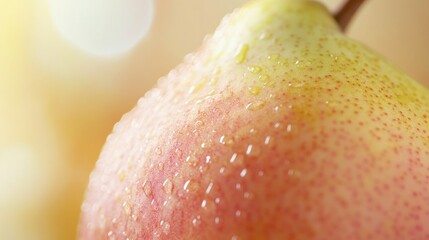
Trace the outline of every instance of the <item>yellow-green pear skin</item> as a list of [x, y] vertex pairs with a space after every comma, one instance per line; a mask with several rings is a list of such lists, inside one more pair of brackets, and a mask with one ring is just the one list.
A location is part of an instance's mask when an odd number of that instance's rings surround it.
[[108, 139], [92, 175], [83, 205], [79, 234], [81, 239], [279, 239], [298, 240], [380, 240], [429, 239], [429, 91], [365, 46], [348, 38], [341, 32], [328, 10], [319, 3], [303, 0], [260, 0], [251, 2], [225, 18], [212, 36], [207, 38], [197, 52], [186, 57], [184, 62], [159, 81], [158, 86], [146, 94], [132, 111], [124, 116]]

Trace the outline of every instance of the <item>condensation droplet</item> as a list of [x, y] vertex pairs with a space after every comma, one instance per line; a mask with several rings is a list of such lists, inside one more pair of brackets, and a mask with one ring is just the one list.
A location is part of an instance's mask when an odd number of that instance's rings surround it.
[[162, 220], [160, 223], [160, 225], [164, 234], [168, 235], [170, 232], [170, 225], [169, 223]]
[[245, 177], [247, 173], [247, 169], [243, 169], [240, 173], [241, 178], [242, 177]]
[[181, 150], [178, 148], [176, 148], [175, 151], [177, 158], [180, 159], [182, 158], [183, 154], [182, 150]]
[[226, 167], [221, 167], [219, 170], [220, 175], [221, 174], [224, 174], [226, 169], [224, 168]]
[[233, 163], [238, 164], [242, 164], [243, 162], [243, 156], [240, 155], [236, 153], [235, 153], [231, 156], [230, 161], [230, 163], [235, 164]]
[[253, 194], [249, 192], [245, 192], [243, 196], [245, 199], [252, 199], [253, 198]]
[[155, 152], [157, 155], [161, 155], [162, 153], [162, 149], [160, 147], [156, 147]]
[[143, 185], [143, 189], [144, 193], [147, 197], [151, 197], [152, 195], [152, 190], [151, 185], [149, 181], [145, 181]]
[[241, 215], [241, 211], [240, 210], [236, 210], [235, 215], [236, 217], [240, 217]]
[[195, 122], [195, 126], [198, 127], [200, 127], [204, 125], [204, 122], [201, 120], [196, 120]]
[[161, 231], [159, 229], [155, 229], [152, 234], [153, 235], [153, 239], [157, 239], [156, 240], [160, 238], [161, 236]]
[[252, 146], [251, 144], [247, 146], [246, 153], [248, 155], [250, 155], [252, 151], [253, 145]]
[[217, 85], [217, 84], [219, 80], [217, 77], [214, 77], [210, 79], [209, 84], [210, 86], [214, 86]]
[[192, 223], [194, 227], [196, 227], [200, 225], [201, 223], [201, 216], [198, 215], [198, 216], [192, 219]]
[[260, 34], [259, 39], [262, 40], [266, 40], [271, 38], [272, 37], [272, 33], [268, 32], [262, 32], [264, 33]]
[[219, 204], [221, 200], [218, 196], [216, 199], [215, 197], [215, 203], [218, 204]]
[[260, 75], [259, 74], [258, 80], [259, 82], [264, 83], [268, 83], [270, 79], [268, 75], [264, 74]]
[[126, 216], [129, 216], [131, 213], [131, 208], [129, 203], [128, 202], [124, 202], [122, 205], [122, 207]]
[[264, 141], [265, 146], [266, 145], [270, 144], [271, 140], [271, 136], [266, 136], [266, 137]]
[[292, 130], [292, 125], [290, 124], [288, 124], [286, 130], [288, 131], [286, 132], [291, 132]]
[[256, 102], [252, 102], [246, 105], [246, 109], [252, 111], [256, 111], [262, 109], [264, 107], [265, 103], [264, 101], [254, 101]]
[[225, 137], [226, 136], [222, 135], [219, 140], [219, 143], [224, 144], [225, 144]]
[[183, 188], [186, 192], [190, 192], [193, 193], [197, 191], [198, 191], [198, 190], [200, 186], [196, 180], [192, 179], [191, 179], [187, 181], [186, 181], [183, 187]]
[[163, 191], [167, 194], [171, 194], [173, 190], [174, 184], [173, 186], [173, 182], [169, 179], [167, 178], [163, 183]]
[[219, 224], [220, 222], [220, 218], [219, 217], [215, 217], [215, 218], [214, 222], [215, 220], [215, 224]]
[[206, 208], [207, 204], [207, 201], [205, 200], [203, 200], [201, 204], [202, 209], [203, 208]]
[[248, 87], [249, 94], [252, 95], [259, 95], [261, 92], [261, 87], [257, 86], [250, 86], [252, 87]]
[[209, 194], [212, 189], [213, 185], [213, 181], [212, 183], [211, 181], [206, 189], [205, 193], [208, 194]]
[[163, 170], [164, 166], [165, 165], [161, 162], [159, 163], [158, 164], [158, 168], [161, 172]]
[[191, 166], [195, 167], [196, 166], [198, 162], [197, 158], [193, 155], [189, 155], [186, 159], [185, 162], [186, 162]]
[[125, 172], [122, 170], [120, 170], [118, 174], [118, 178], [120, 182], [123, 182], [125, 180], [126, 176]]
[[266, 57], [270, 60], [277, 61], [280, 57], [280, 55], [278, 54], [274, 54], [272, 55], [268, 55], [268, 57]]
[[256, 74], [261, 72], [262, 70], [262, 68], [261, 67], [252, 65], [253, 66], [248, 66], [248, 71], [249, 71]]
[[246, 58], [248, 50], [249, 50], [249, 45], [247, 44], [242, 44], [239, 48], [236, 55], [235, 54], [235, 59], [236, 63], [240, 64], [243, 63]]
[[250, 145], [247, 146], [246, 151], [246, 155], [251, 156], [258, 156], [260, 152], [260, 150], [258, 146], [250, 144]]

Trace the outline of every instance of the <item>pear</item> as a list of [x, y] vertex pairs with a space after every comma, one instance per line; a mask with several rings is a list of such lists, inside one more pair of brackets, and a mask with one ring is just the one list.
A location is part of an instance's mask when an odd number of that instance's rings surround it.
[[132, 111], [123, 116], [108, 139], [92, 174], [83, 206], [79, 233], [80, 239], [363, 239], [429, 239], [429, 111], [429, 95], [426, 89], [368, 48], [344, 36], [328, 10], [319, 3], [305, 0], [257, 0], [246, 5], [225, 18], [212, 36], [206, 39], [198, 52], [186, 56], [184, 62], [159, 81], [158, 86], [146, 94]]

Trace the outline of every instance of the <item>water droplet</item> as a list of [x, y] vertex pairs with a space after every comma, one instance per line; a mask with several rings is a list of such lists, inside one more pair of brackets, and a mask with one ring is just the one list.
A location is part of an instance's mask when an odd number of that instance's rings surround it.
[[163, 170], [164, 166], [165, 165], [161, 162], [159, 163], [158, 164], [158, 168], [161, 172]]
[[201, 146], [201, 148], [204, 148], [202, 149], [206, 148], [206, 143], [202, 143]]
[[235, 163], [241, 165], [243, 162], [243, 156], [240, 155], [236, 153], [235, 153], [231, 156], [230, 161], [230, 163], [233, 163], [231, 164]]
[[122, 207], [126, 216], [129, 216], [131, 213], [131, 208], [129, 203], [128, 202], [124, 202], [122, 205]]
[[107, 235], [108, 235], [109, 238], [113, 237], [113, 231], [109, 231]]
[[237, 183], [235, 187], [236, 187], [237, 190], [240, 190], [241, 188], [241, 184], [239, 183]]
[[253, 145], [252, 146], [251, 144], [247, 146], [246, 153], [248, 155], [250, 155], [252, 151]]
[[160, 225], [164, 234], [168, 235], [170, 231], [170, 225], [169, 223], [162, 220], [160, 223]]
[[198, 216], [192, 219], [192, 223], [194, 227], [196, 227], [200, 225], [201, 223], [201, 216], [198, 215]]
[[249, 94], [252, 95], [259, 95], [261, 92], [261, 87], [257, 86], [250, 86], [252, 87], [248, 87]]
[[257, 101], [250, 103], [246, 105], [246, 109], [252, 111], [256, 111], [262, 109], [265, 104], [265, 102], [263, 101]]
[[280, 122], [276, 122], [274, 125], [274, 128], [280, 128], [281, 124]]
[[235, 215], [236, 217], [240, 217], [241, 215], [241, 211], [240, 210], [236, 210]]
[[195, 125], [197, 128], [203, 126], [204, 124], [205, 123], [201, 120], [196, 120], [195, 123]]
[[136, 214], [132, 214], [131, 216], [134, 221], [137, 221], [138, 217]]
[[121, 169], [118, 173], [118, 178], [120, 182], [123, 182], [125, 180], [126, 176], [125, 172], [122, 170]]
[[264, 83], [268, 83], [270, 80], [269, 76], [265, 74], [261, 74], [263, 75], [259, 75], [258, 80], [259, 82]]
[[221, 174], [224, 174], [226, 169], [224, 168], [226, 167], [221, 167], [219, 170], [220, 175]]
[[156, 147], [155, 152], [157, 155], [161, 155], [162, 153], [162, 149], [160, 147]]
[[192, 154], [193, 155], [189, 155], [186, 159], [185, 161], [191, 166], [195, 167], [197, 165], [198, 161], [196, 157]]
[[186, 192], [190, 192], [193, 193], [197, 191], [198, 191], [198, 190], [200, 186], [196, 180], [192, 179], [191, 179], [187, 181], [186, 181], [183, 187], [183, 188]]
[[215, 197], [215, 203], [218, 204], [219, 204], [221, 200], [218, 196], [216, 199]]
[[288, 131], [286, 132], [291, 132], [292, 130], [292, 125], [290, 124], [288, 124], [286, 130]]
[[239, 240], [238, 236], [234, 235], [231, 237], [231, 240]]
[[207, 202], [206, 200], [203, 200], [201, 204], [202, 209], [203, 208], [206, 208]]
[[173, 184], [171, 180], [167, 178], [164, 182], [163, 185], [163, 191], [167, 194], [171, 194], [173, 190], [174, 185]]
[[161, 235], [161, 231], [159, 229], [155, 229], [152, 234], [153, 235], [153, 239], [159, 239]]
[[248, 71], [249, 71], [256, 74], [261, 72], [262, 70], [262, 68], [261, 67], [252, 65], [253, 66], [248, 66]]
[[264, 172], [262, 171], [258, 171], [258, 176], [262, 177], [263, 175], [264, 177]]
[[128, 186], [124, 188], [125, 193], [128, 195], [132, 194], [131, 193], [131, 190]]
[[220, 218], [219, 217], [215, 217], [214, 222], [215, 220], [215, 224], [219, 224], [220, 222]]
[[146, 196], [147, 197], [151, 197], [152, 195], [152, 190], [151, 185], [149, 181], [145, 181], [143, 185], [143, 189], [144, 193]]
[[208, 164], [204, 164], [200, 166], [199, 167], [199, 171], [202, 173], [204, 173], [208, 170], [209, 166]]
[[226, 136], [222, 135], [219, 140], [219, 141], [221, 144], [225, 144], [225, 137]]
[[178, 147], [177, 149], [176, 147], [175, 152], [177, 156], [177, 158], [181, 159], [183, 155], [182, 149], [181, 151]]
[[267, 145], [271, 142], [271, 136], [266, 136], [265, 141], [264, 139], [264, 144]]
[[208, 194], [209, 194], [212, 189], [213, 185], [213, 181], [212, 183], [211, 181], [206, 189], [205, 193]]
[[252, 199], [253, 198], [253, 194], [249, 192], [245, 192], [243, 196], [245, 199]]
[[210, 79], [209, 84], [210, 86], [214, 86], [217, 85], [217, 84], [219, 80], [217, 77], [214, 77]]
[[274, 54], [272, 55], [268, 55], [268, 57], [266, 57], [270, 60], [277, 61], [280, 57], [280, 55], [278, 54]]
[[203, 88], [208, 82], [208, 80], [206, 79], [204, 79], [202, 80], [189, 88], [188, 93], [191, 94], [197, 92]]
[[295, 63], [295, 65], [299, 65], [300, 63], [300, 61], [298, 59]]
[[242, 177], [245, 177], [247, 173], [247, 169], [243, 169], [240, 173], [241, 178]]
[[247, 53], [249, 49], [249, 45], [247, 44], [242, 44], [238, 50], [236, 56], [235, 54], [235, 59], [236, 63], [240, 64], [243, 63], [246, 58]]
[[268, 32], [263, 32], [259, 37], [260, 40], [266, 40], [271, 38], [272, 37], [272, 33]]
[[206, 161], [204, 161], [208, 164], [212, 163], [211, 162], [211, 156], [206, 156]]

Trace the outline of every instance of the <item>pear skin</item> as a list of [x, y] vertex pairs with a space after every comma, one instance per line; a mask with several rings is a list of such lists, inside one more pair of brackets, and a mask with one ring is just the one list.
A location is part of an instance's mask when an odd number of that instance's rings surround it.
[[261, 0], [249, 3], [225, 18], [216, 31], [197, 52], [187, 56], [182, 64], [173, 70], [139, 101], [137, 106], [123, 117], [109, 137], [92, 174], [83, 206], [79, 234], [81, 239], [363, 239], [429, 239], [429, 115], [429, 95], [426, 89], [368, 48], [344, 36], [326, 8], [316, 2], [303, 0]]

